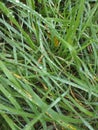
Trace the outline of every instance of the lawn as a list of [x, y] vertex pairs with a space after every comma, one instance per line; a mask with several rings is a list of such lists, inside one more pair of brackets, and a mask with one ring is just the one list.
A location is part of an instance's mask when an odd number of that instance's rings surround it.
[[0, 130], [98, 130], [98, 1], [96, 0], [19, 0], [1, 0], [0, 3]]

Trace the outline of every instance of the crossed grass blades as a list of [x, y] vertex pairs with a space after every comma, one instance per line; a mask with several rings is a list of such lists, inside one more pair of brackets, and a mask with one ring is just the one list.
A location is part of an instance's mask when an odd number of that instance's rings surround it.
[[98, 62], [98, 19], [97, 21], [98, 13], [98, 1], [81, 0], [77, 1], [73, 0], [47, 0], [26, 0], [22, 1], [14, 0], [10, 0], [6, 1], [2, 0], [0, 3], [0, 130], [68, 130], [98, 130]]

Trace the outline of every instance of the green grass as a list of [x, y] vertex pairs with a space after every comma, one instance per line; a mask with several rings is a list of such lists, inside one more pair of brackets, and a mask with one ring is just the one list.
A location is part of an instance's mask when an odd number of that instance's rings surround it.
[[0, 2], [0, 130], [68, 130], [98, 130], [98, 18], [98, 2], [93, 0], [64, 0], [66, 1], [60, 0], [25, 0], [24, 3], [13, 0], [3, 1]]

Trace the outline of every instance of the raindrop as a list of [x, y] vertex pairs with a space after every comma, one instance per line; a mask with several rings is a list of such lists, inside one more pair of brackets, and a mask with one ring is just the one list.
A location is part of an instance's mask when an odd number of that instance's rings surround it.
[[17, 0], [15, 1], [18, 3], [21, 1]]
[[14, 18], [15, 18], [13, 14], [12, 16]]
[[29, 98], [30, 101], [32, 101], [32, 98]]
[[18, 90], [19, 93], [21, 93], [21, 90]]
[[27, 5], [23, 4], [24, 7]]
[[25, 127], [28, 127], [28, 125], [25, 125]]
[[30, 13], [30, 10], [28, 10], [28, 13]]
[[12, 12], [9, 12], [8, 15], [8, 17], [11, 17], [12, 16]]
[[38, 67], [41, 69], [44, 67], [40, 66]]
[[8, 98], [11, 98], [11, 94], [10, 95], [9, 93]]

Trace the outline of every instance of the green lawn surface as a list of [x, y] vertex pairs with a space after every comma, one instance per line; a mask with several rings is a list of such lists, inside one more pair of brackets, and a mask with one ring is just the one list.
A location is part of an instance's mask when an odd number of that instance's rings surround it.
[[1, 0], [0, 3], [0, 130], [98, 130], [98, 1], [96, 0], [19, 0]]

